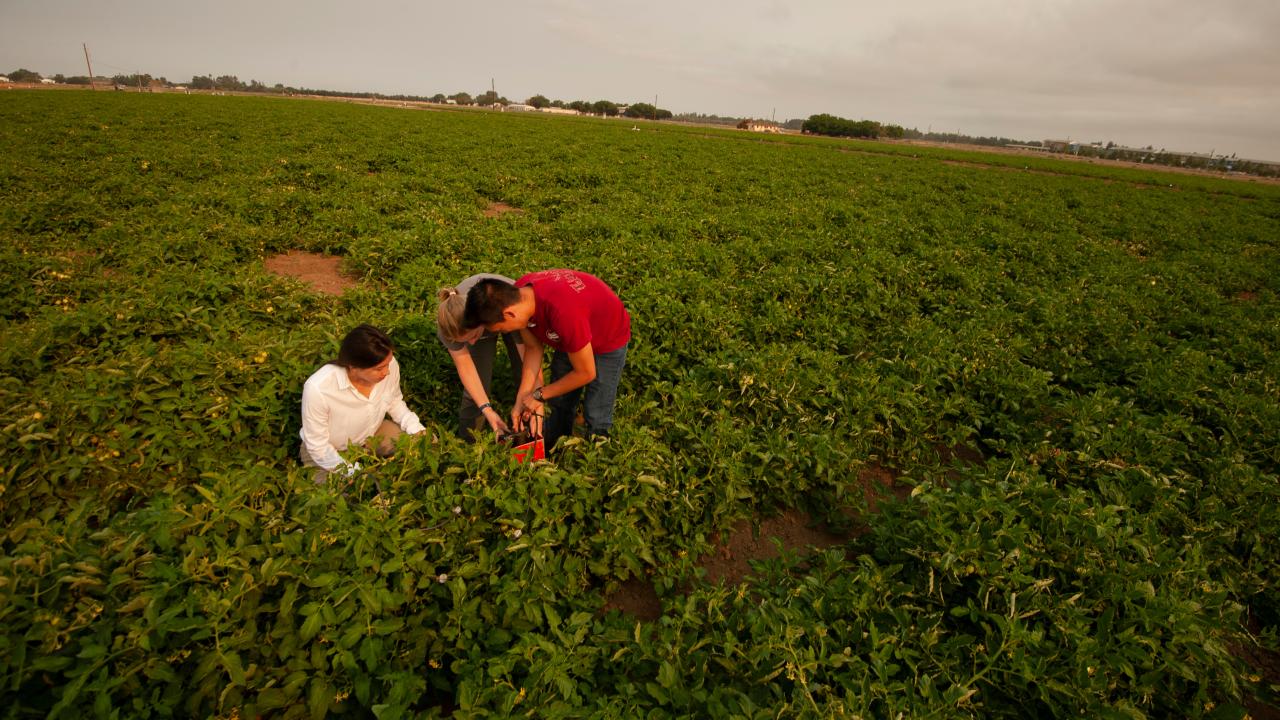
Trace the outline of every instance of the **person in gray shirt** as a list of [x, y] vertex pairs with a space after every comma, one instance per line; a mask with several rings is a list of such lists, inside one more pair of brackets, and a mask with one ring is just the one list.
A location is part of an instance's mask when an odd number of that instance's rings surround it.
[[437, 332], [438, 338], [452, 358], [463, 388], [459, 409], [458, 437], [470, 442], [481, 418], [499, 435], [509, 432], [509, 427], [503, 419], [503, 415], [493, 407], [489, 396], [494, 362], [499, 336], [507, 349], [514, 386], [519, 387], [521, 377], [523, 350], [519, 331], [492, 334], [481, 327], [468, 330], [462, 326], [468, 292], [475, 284], [486, 279], [496, 279], [511, 283], [511, 279], [495, 274], [482, 273], [470, 276], [453, 287], [438, 290]]

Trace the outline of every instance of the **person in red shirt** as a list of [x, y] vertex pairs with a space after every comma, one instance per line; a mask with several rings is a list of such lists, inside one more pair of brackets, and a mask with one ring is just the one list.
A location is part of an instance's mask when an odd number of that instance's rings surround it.
[[[490, 332], [521, 331], [525, 348], [520, 385], [512, 412], [512, 425], [518, 430], [542, 415], [544, 402], [550, 405], [551, 413], [543, 425], [544, 442], [549, 452], [560, 437], [571, 434], [580, 396], [588, 434], [607, 436], [612, 425], [614, 405], [630, 339], [630, 315], [617, 295], [601, 279], [578, 270], [558, 269], [530, 273], [511, 283], [489, 278], [478, 283], [468, 292], [464, 321], [469, 328], [485, 327]], [[539, 387], [544, 346], [551, 346], [555, 351], [550, 363], [551, 383]]]

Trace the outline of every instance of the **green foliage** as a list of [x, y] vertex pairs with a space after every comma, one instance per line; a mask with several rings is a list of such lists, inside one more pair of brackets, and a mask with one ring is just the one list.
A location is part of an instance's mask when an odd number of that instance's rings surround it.
[[20, 83], [37, 83], [41, 81], [42, 77], [39, 73], [22, 68], [4, 74], [11, 82]]
[[669, 110], [659, 108], [649, 103], [635, 103], [628, 106], [623, 115], [631, 118], [656, 120], [669, 119], [673, 116]]
[[[883, 128], [879, 123], [868, 120], [855, 121], [826, 114], [817, 114], [809, 117], [803, 124], [801, 130], [806, 133], [839, 137], [866, 138], [875, 139], [881, 135]], [[894, 135], [890, 136], [900, 137], [900, 134]]]
[[[907, 717], [1231, 717], [1257, 683], [1227, 648], [1261, 642], [1241, 628], [1246, 609], [1273, 643], [1280, 614], [1274, 539], [1280, 531], [1279, 192], [1270, 186], [826, 138], [774, 137], [665, 125], [637, 134], [625, 123], [511, 113], [435, 112], [239, 97], [18, 91], [0, 94], [0, 428], [0, 703], [6, 717], [73, 716], [486, 716]], [[316, 488], [296, 461], [300, 385], [355, 323], [385, 325], [396, 339], [407, 400], [438, 437], [449, 438], [459, 387], [433, 331], [434, 291], [478, 270], [510, 274], [559, 265], [604, 277], [632, 310], [634, 334], [611, 440], [598, 446], [574, 439], [556, 465], [515, 466], [499, 446], [407, 437], [393, 460], [356, 456], [369, 470], [349, 486]], [[866, 532], [822, 554], [758, 564], [759, 581], [722, 588], [700, 582], [696, 563], [736, 521], [798, 506], [857, 515]], [[291, 248], [335, 253], [362, 284], [338, 299], [264, 272], [263, 258]], [[635, 577], [654, 584], [666, 612], [652, 624], [602, 610], [606, 594]], [[868, 514], [859, 474], [873, 466], [893, 468], [916, 492]], [[524, 211], [484, 218], [495, 200]], [[967, 466], [948, 460], [961, 447], [977, 459]]]

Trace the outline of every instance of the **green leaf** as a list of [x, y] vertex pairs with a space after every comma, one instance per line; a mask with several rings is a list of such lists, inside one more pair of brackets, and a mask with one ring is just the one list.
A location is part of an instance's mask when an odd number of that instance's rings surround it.
[[299, 638], [305, 642], [310, 640], [318, 634], [323, 624], [322, 614], [319, 611], [309, 616], [302, 625], [299, 631]]
[[313, 678], [310, 683], [308, 697], [308, 710], [312, 720], [323, 720], [327, 713], [334, 694], [330, 685], [321, 678]]

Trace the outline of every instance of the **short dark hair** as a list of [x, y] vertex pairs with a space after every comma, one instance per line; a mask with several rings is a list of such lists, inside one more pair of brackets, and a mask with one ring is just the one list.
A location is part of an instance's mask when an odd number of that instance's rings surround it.
[[349, 332], [342, 341], [337, 358], [331, 363], [346, 368], [365, 369], [377, 366], [394, 350], [394, 343], [385, 332], [369, 324], [361, 324]]
[[468, 293], [464, 317], [464, 326], [469, 329], [498, 323], [503, 320], [503, 311], [520, 301], [520, 291], [512, 283], [490, 278], [481, 281], [474, 285]]

